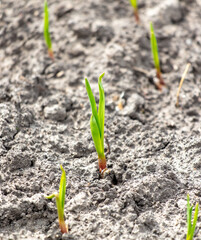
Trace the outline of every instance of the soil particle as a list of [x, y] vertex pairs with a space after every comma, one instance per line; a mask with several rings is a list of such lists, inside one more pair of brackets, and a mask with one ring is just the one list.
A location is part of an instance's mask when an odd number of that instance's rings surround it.
[[57, 121], [61, 121], [65, 120], [66, 116], [67, 116], [66, 109], [63, 107], [58, 105], [54, 105], [52, 106], [48, 106], [44, 108], [44, 114], [45, 118]]
[[92, 28], [92, 34], [96, 37], [97, 41], [103, 41], [101, 42], [106, 43], [108, 42], [113, 38], [114, 34], [113, 28], [110, 26], [109, 26], [107, 22], [99, 21], [95, 21], [94, 23], [93, 21]]
[[86, 51], [84, 47], [79, 43], [74, 45], [68, 50], [68, 54], [73, 58], [78, 57], [84, 55], [85, 55], [85, 51]]
[[133, 94], [128, 98], [126, 106], [124, 107], [122, 111], [120, 111], [120, 114], [129, 116], [132, 120], [136, 119], [143, 123], [145, 122], [145, 118], [143, 121], [143, 114], [141, 114], [144, 108], [145, 101], [144, 100], [139, 94], [135, 93], [136, 94]]
[[30, 150], [24, 145], [19, 145], [21, 146], [13, 146], [9, 151], [6, 157], [7, 157], [9, 165], [10, 170], [13, 171], [18, 169], [22, 169], [33, 166], [35, 161], [35, 159], [34, 155], [30, 154]]
[[174, 23], [182, 20], [182, 13], [181, 6], [179, 0], [167, 0], [162, 3], [154, 7], [155, 8], [148, 9], [147, 14], [151, 20], [152, 18], [157, 27], [161, 27], [162, 25], [166, 25], [173, 22]]
[[82, 39], [89, 38], [92, 34], [91, 27], [89, 23], [85, 22], [80, 22], [76, 21], [70, 24], [71, 25], [74, 32], [77, 36], [79, 38], [84, 38]]
[[73, 5], [70, 3], [62, 2], [60, 3], [59, 3], [55, 11], [55, 14], [58, 19], [62, 18], [63, 17], [67, 14], [68, 14], [72, 11], [74, 10]]

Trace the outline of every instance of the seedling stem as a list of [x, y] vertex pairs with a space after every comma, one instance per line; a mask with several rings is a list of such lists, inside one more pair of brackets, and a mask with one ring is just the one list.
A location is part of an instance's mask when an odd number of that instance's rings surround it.
[[134, 11], [134, 15], [137, 23], [141, 22], [140, 21], [138, 11], [138, 1], [136, 0], [130, 0], [130, 2], [133, 7]]

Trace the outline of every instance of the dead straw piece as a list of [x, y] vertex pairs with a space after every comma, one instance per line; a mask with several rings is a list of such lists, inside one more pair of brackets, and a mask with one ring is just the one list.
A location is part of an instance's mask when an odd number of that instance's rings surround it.
[[189, 62], [186, 66], [185, 70], [180, 81], [179, 87], [177, 93], [177, 98], [176, 107], [180, 106], [179, 105], [179, 96], [182, 85], [187, 74], [191, 64]]

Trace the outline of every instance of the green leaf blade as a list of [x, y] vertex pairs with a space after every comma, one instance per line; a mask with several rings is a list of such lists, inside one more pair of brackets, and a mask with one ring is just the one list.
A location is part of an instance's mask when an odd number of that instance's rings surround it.
[[62, 212], [64, 212], [65, 196], [66, 192], [66, 176], [65, 171], [62, 166], [61, 164], [60, 166], [62, 173], [60, 181], [59, 193], [59, 197], [60, 205]]
[[100, 124], [99, 122], [97, 108], [95, 98], [92, 92], [89, 82], [87, 78], [85, 78], [85, 84], [86, 88], [90, 103], [92, 112], [92, 115], [95, 117], [97, 125], [98, 125], [99, 133], [101, 132], [100, 128]]
[[50, 38], [49, 27], [49, 18], [48, 5], [46, 0], [44, 3], [44, 38], [47, 46], [50, 51], [52, 49], [51, 36]]
[[90, 120], [90, 124], [91, 132], [95, 147], [98, 154], [98, 156], [102, 157], [100, 156], [104, 155], [104, 149], [102, 148], [101, 139], [100, 133], [97, 122], [94, 116], [92, 115]]
[[137, 10], [138, 6], [138, 4], [137, 0], [130, 0], [130, 2], [134, 9]]
[[99, 93], [100, 97], [99, 102], [98, 115], [100, 127], [100, 134], [102, 147], [104, 150], [104, 128], [105, 112], [105, 99], [104, 90], [102, 84], [102, 79], [105, 73], [101, 74], [103, 75], [100, 75], [98, 82], [99, 88]]
[[194, 235], [195, 230], [198, 217], [199, 208], [199, 204], [197, 202], [195, 209], [194, 217], [193, 224], [191, 230], [191, 232], [192, 240]]
[[154, 32], [154, 28], [152, 23], [150, 23], [150, 33], [151, 49], [153, 58], [155, 67], [159, 72], [160, 70], [160, 63], [159, 59], [158, 50], [157, 40]]
[[56, 194], [52, 194], [52, 195], [45, 196], [45, 198], [50, 199], [54, 198], [55, 196], [56, 198]]
[[191, 228], [191, 214], [192, 210], [190, 204], [189, 193], [187, 196], [187, 236], [191, 235], [190, 234]]

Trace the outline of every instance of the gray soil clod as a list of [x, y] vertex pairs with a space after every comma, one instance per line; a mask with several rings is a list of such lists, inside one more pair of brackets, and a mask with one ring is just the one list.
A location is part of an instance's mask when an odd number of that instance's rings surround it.
[[[0, 0], [0, 7], [0, 230], [0, 239], [7, 240], [41, 239], [50, 240], [184, 240], [186, 232], [186, 198], [188, 192], [192, 203], [201, 202], [201, 37], [201, 19], [200, 14], [201, 2], [197, 0], [165, 0], [139, 1], [140, 24], [136, 25], [131, 6], [128, 0], [75, 0], [67, 1], [49, 0], [50, 29], [55, 60], [49, 59], [43, 37], [43, 1], [39, 0], [20, 1]], [[107, 166], [110, 171], [106, 173], [105, 178], [100, 178], [98, 170], [98, 161], [91, 135], [89, 122], [91, 111], [84, 83], [84, 77], [88, 78], [97, 101], [98, 97], [97, 78], [104, 71], [103, 85], [106, 97], [105, 130], [111, 151], [107, 156]], [[58, 190], [61, 173], [59, 164], [65, 169], [67, 178], [65, 210], [65, 218], [69, 228], [69, 234], [61, 235], [58, 225], [56, 205], [54, 201], [48, 200], [43, 197]], [[166, 86], [161, 93], [155, 87], [155, 73], [150, 49], [149, 34], [149, 21], [154, 24], [158, 45], [163, 76]], [[181, 76], [188, 61], [192, 64], [181, 89], [179, 109], [175, 107], [177, 90]], [[198, 218], [194, 240], [201, 240], [201, 222]]]

